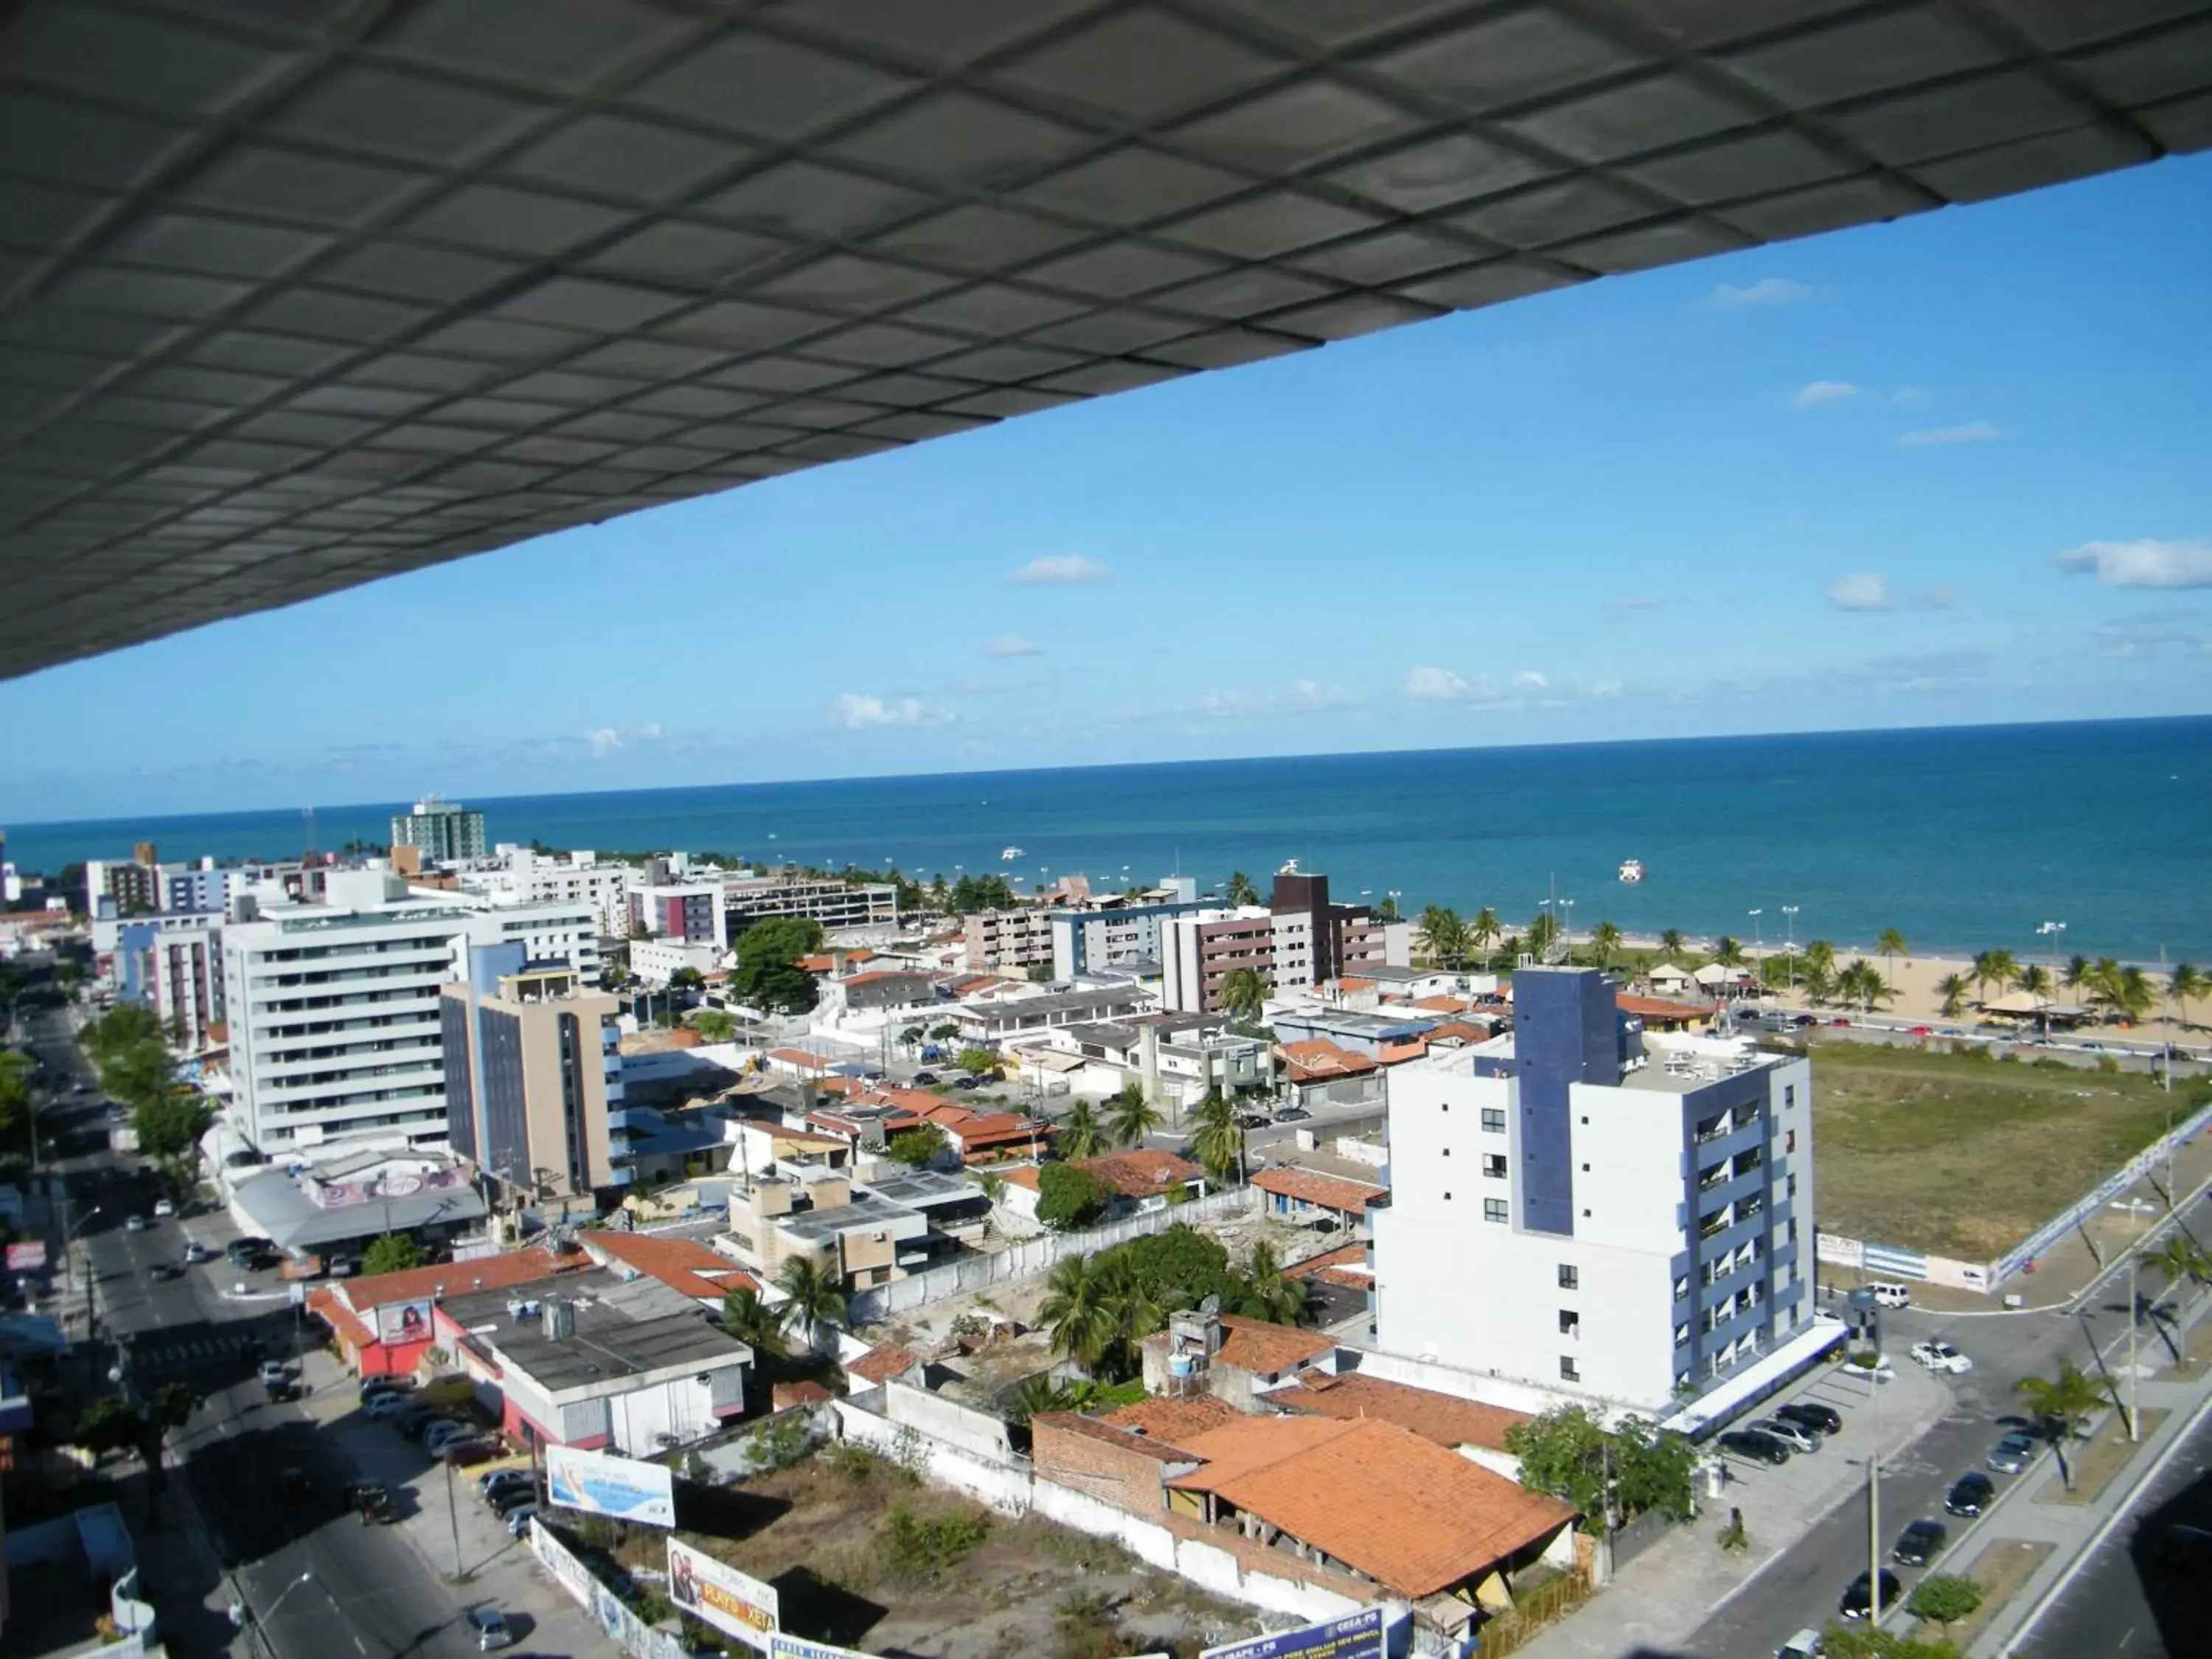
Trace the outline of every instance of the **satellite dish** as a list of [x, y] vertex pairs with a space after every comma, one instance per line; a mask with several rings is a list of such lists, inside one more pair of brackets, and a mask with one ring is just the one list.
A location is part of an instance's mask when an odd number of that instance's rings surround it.
[[1200, 1314], [1210, 1316], [1218, 1315], [1220, 1309], [1220, 1299], [1218, 1294], [1209, 1294], [1201, 1303], [1198, 1310]]

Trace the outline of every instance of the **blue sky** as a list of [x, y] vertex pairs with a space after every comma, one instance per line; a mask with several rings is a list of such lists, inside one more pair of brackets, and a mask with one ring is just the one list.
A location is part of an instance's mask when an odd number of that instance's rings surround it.
[[459, 796], [1174, 758], [2208, 711], [2212, 706], [2212, 339], [2203, 317], [2203, 272], [2212, 262], [2212, 159], [2198, 157], [1989, 204], [1615, 280], [1063, 410], [636, 516], [0, 685], [0, 822], [391, 799], [431, 788]]

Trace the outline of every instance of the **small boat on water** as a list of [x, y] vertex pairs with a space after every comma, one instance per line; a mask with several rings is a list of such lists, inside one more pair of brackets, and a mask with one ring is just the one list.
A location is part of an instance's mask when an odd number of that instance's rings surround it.
[[1622, 884], [1635, 884], [1643, 881], [1645, 872], [1644, 865], [1640, 860], [1631, 858], [1623, 861], [1619, 866], [1618, 878]]
[[1009, 846], [1003, 849], [1000, 855], [1002, 861], [1012, 861], [1019, 859], [1024, 855], [1024, 849], [1018, 846]]

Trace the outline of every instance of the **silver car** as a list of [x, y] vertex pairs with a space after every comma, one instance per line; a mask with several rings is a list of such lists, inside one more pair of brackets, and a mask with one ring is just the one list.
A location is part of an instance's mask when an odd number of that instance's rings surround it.
[[1782, 1441], [1795, 1451], [1804, 1453], [1817, 1451], [1823, 1443], [1820, 1435], [1799, 1425], [1778, 1419], [1764, 1419], [1748, 1425], [1753, 1430], [1768, 1434]]

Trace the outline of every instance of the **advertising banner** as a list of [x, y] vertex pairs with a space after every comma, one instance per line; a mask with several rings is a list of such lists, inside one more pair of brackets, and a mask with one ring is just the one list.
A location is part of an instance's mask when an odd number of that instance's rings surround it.
[[644, 1524], [669, 1528], [674, 1527], [672, 1476], [671, 1470], [654, 1464], [555, 1444], [544, 1449], [548, 1493], [553, 1504]]
[[432, 1304], [428, 1298], [380, 1305], [374, 1310], [379, 1342], [389, 1346], [402, 1345], [430, 1340], [433, 1334]]
[[768, 1652], [770, 1659], [876, 1659], [860, 1650], [778, 1633], [769, 1635]]
[[1856, 1269], [1863, 1269], [1866, 1264], [1866, 1244], [1863, 1240], [1822, 1232], [1816, 1235], [1816, 1256], [1820, 1261]]
[[587, 1609], [592, 1608], [596, 1582], [586, 1568], [545, 1527], [533, 1520], [529, 1532], [532, 1552], [568, 1595]]
[[671, 1537], [667, 1547], [669, 1597], [678, 1608], [765, 1652], [771, 1651], [769, 1639], [779, 1621], [778, 1594], [775, 1588]]
[[1255, 1638], [1206, 1650], [1200, 1659], [1386, 1659], [1385, 1610], [1372, 1607], [1343, 1617], [1272, 1635]]
[[32, 1240], [9, 1243], [5, 1249], [5, 1264], [8, 1270], [16, 1272], [33, 1271], [43, 1268], [46, 1263], [46, 1245], [43, 1240]]

